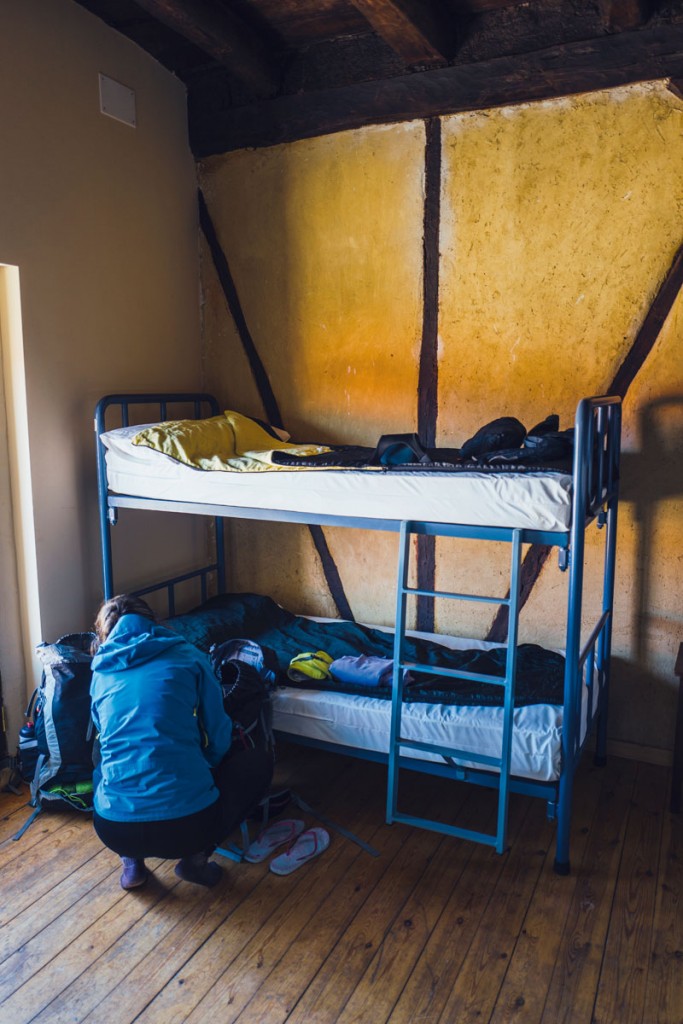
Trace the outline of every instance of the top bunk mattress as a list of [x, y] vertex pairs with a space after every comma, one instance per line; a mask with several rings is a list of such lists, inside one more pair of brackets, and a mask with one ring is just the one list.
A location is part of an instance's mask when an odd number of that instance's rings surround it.
[[370, 472], [350, 469], [289, 472], [226, 473], [193, 468], [161, 452], [131, 443], [134, 436], [144, 428], [141, 424], [111, 430], [99, 435], [106, 449], [107, 480], [110, 491], [127, 496], [153, 500], [222, 506], [248, 510], [278, 511], [343, 518], [402, 521], [411, 520], [479, 527], [494, 527], [550, 532], [566, 532], [571, 523], [572, 478], [569, 474], [527, 471], [518, 473], [411, 471]]

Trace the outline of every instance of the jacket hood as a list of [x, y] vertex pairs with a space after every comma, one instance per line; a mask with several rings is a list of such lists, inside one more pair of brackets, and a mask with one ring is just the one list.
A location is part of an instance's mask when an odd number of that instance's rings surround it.
[[141, 665], [165, 653], [171, 648], [185, 642], [182, 637], [142, 616], [128, 613], [121, 618], [92, 659], [92, 671], [108, 673]]

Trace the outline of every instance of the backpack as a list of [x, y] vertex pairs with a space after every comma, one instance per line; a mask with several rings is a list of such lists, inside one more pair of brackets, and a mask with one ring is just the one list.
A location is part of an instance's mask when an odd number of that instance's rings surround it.
[[260, 746], [272, 752], [274, 745], [270, 692], [275, 683], [276, 671], [269, 666], [275, 665], [273, 653], [252, 641], [232, 639], [212, 646], [208, 652], [214, 670], [221, 684], [224, 707], [233, 724], [233, 740], [246, 748]]
[[44, 642], [36, 646], [36, 653], [43, 666], [40, 686], [35, 690], [25, 714], [34, 719], [38, 754], [35, 773], [31, 782], [31, 805], [37, 809], [73, 809], [90, 812], [93, 802], [93, 754], [94, 730], [91, 718], [90, 691], [93, 632], [67, 634], [51, 644]]

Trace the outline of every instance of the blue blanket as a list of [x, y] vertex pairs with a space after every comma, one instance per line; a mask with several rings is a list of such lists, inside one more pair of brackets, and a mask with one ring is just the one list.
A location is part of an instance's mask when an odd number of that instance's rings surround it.
[[[274, 652], [278, 667], [278, 684], [292, 686], [285, 673], [291, 659], [302, 652], [324, 650], [333, 658], [365, 654], [393, 658], [393, 635], [348, 621], [319, 623], [286, 611], [267, 596], [244, 593], [218, 595], [189, 613], [166, 620], [166, 625], [207, 653], [212, 644], [235, 638], [251, 639]], [[534, 644], [521, 644], [517, 652], [516, 706], [541, 703], [562, 704], [565, 658]], [[405, 702], [423, 702], [456, 705], [502, 706], [504, 694], [502, 686], [411, 671], [412, 681], [405, 686], [404, 697]], [[500, 646], [487, 651], [475, 649], [457, 651], [428, 640], [407, 637], [404, 646], [404, 661], [443, 666], [452, 669], [504, 677], [506, 649]], [[311, 681], [311, 687], [368, 695], [367, 687], [329, 680], [325, 683]], [[391, 698], [391, 686], [372, 688], [372, 697]]]

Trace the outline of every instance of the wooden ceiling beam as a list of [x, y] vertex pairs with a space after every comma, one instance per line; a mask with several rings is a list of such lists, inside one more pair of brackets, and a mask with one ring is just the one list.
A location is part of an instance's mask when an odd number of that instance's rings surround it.
[[619, 31], [637, 28], [643, 25], [647, 19], [647, 0], [599, 0], [599, 6], [603, 22], [609, 31]]
[[678, 100], [683, 100], [683, 79], [673, 79], [673, 78], [669, 80], [667, 87], [672, 94], [676, 96]]
[[446, 64], [454, 48], [455, 33], [452, 20], [443, 14], [443, 9], [436, 0], [351, 0], [352, 4], [366, 19], [376, 33], [383, 39], [408, 67], [432, 67]]
[[226, 9], [206, 0], [134, 0], [138, 5], [157, 20], [173, 30], [225, 67], [232, 75], [246, 85], [256, 97], [266, 97], [274, 94], [279, 84], [279, 72], [262, 39], [244, 23]]
[[683, 78], [683, 23], [612, 34], [524, 54], [403, 75], [388, 80], [362, 83], [293, 96], [281, 96], [266, 102], [223, 110], [209, 109], [200, 101], [194, 103], [192, 89], [189, 93], [191, 146], [197, 157], [251, 147], [262, 147], [357, 128], [365, 125], [398, 122], [596, 91], [642, 81]]

